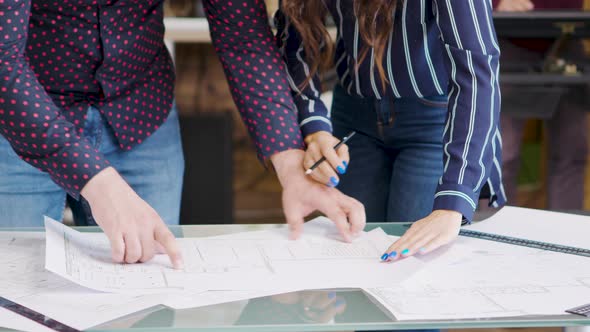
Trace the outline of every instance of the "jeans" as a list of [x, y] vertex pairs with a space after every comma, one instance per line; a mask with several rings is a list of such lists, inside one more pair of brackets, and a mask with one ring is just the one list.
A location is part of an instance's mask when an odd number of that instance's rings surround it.
[[[141, 144], [128, 151], [121, 150], [118, 145], [114, 133], [97, 108], [89, 107], [83, 135], [94, 147], [98, 149], [140, 197], [153, 207], [167, 224], [179, 224], [180, 204], [184, 167], [184, 160], [181, 142], [177, 111], [174, 106], [167, 119], [160, 128]], [[43, 216], [46, 215], [56, 220], [62, 220], [67, 198], [73, 212], [76, 225], [95, 225], [88, 208], [88, 204], [82, 197], [77, 201], [71, 198], [44, 173], [20, 159], [4, 137], [0, 136], [0, 227], [16, 227], [43, 226]]]
[[439, 96], [378, 101], [371, 98], [361, 98], [348, 95], [340, 86], [335, 89], [332, 110], [332, 118], [335, 136], [341, 138], [354, 129], [358, 134], [348, 142], [351, 161], [346, 173], [342, 176], [338, 188], [344, 193], [357, 199], [365, 205], [368, 222], [412, 222], [425, 217], [432, 212], [435, 192], [438, 182], [443, 172], [443, 132], [447, 115], [447, 96]]
[[[368, 222], [412, 222], [427, 216], [432, 211], [437, 183], [443, 172], [443, 133], [447, 112], [447, 96], [437, 96], [422, 98], [404, 98], [393, 101], [389, 100], [378, 101], [371, 98], [361, 98], [348, 95], [343, 88], [337, 86], [334, 91], [332, 110], [332, 120], [335, 136], [341, 138], [353, 130], [358, 132], [347, 144], [349, 148], [350, 162], [346, 174], [340, 176], [340, 183], [338, 187], [343, 193], [355, 198], [364, 204]], [[439, 332], [439, 330], [409, 330], [405, 332]]]

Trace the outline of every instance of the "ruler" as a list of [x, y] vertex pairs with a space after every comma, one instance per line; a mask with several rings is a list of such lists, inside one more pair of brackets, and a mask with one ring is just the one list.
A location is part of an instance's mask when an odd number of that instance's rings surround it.
[[590, 257], [590, 249], [586, 249], [561, 245], [544, 242], [529, 240], [525, 239], [493, 234], [469, 230], [461, 229], [459, 235], [474, 238], [498, 242], [544, 250], [581, 256]]
[[80, 331], [57, 321], [50, 318], [31, 309], [9, 300], [1, 296], [0, 297], [0, 307], [4, 308], [29, 319], [50, 329], [61, 332], [80, 332]]

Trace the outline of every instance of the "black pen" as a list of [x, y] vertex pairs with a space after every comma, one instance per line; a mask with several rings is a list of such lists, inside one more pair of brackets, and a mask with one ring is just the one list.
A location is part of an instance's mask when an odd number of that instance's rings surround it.
[[[351, 131], [348, 135], [343, 138], [339, 143], [334, 146], [335, 151], [336, 150], [343, 144], [347, 143], [356, 133], [355, 131]], [[322, 158], [313, 164], [305, 173], [307, 175], [311, 174], [322, 162], [326, 161], [326, 160], [325, 156], [322, 156]]]

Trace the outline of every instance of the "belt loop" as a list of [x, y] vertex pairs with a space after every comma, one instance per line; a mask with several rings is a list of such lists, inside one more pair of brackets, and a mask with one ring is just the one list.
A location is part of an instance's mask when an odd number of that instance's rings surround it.
[[383, 139], [383, 132], [384, 128], [388, 128], [392, 126], [393, 122], [394, 114], [393, 109], [394, 105], [393, 98], [389, 97], [390, 96], [386, 96], [381, 99], [374, 98], [374, 109], [376, 113], [377, 119], [377, 129], [379, 134]]

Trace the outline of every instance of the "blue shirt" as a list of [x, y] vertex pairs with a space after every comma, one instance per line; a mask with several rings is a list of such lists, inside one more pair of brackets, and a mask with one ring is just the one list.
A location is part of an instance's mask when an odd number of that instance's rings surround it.
[[[498, 124], [500, 107], [499, 64], [500, 52], [492, 19], [492, 5], [490, 0], [410, 0], [400, 1], [395, 17], [394, 30], [389, 38], [383, 63], [388, 83], [384, 91], [375, 64], [374, 52], [370, 50], [365, 61], [359, 64], [359, 57], [365, 45], [360, 36], [358, 21], [354, 14], [353, 0], [325, 0], [338, 31], [334, 61], [341, 85], [352, 95], [381, 99], [443, 95], [449, 95], [448, 118], [444, 131], [443, 146], [444, 172], [438, 183], [433, 209], [458, 210], [469, 220], [473, 217], [482, 188], [487, 187], [490, 195], [490, 205], [495, 206], [504, 205], [506, 199], [501, 180], [501, 138]], [[304, 136], [319, 131], [332, 131], [329, 111], [320, 99], [320, 82], [317, 76], [301, 92], [299, 88], [309, 75], [309, 68], [299, 34], [280, 11], [277, 15], [278, 36], [277, 41], [287, 66], [288, 77], [297, 109], [299, 123]]]

